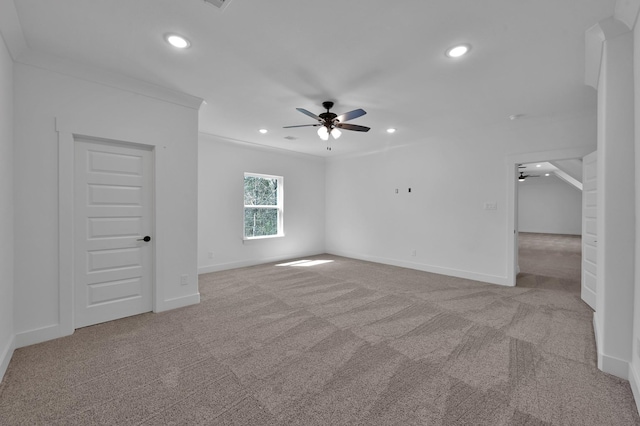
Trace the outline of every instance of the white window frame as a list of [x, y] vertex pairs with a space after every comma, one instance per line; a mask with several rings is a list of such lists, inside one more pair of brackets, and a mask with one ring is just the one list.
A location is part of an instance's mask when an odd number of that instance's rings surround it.
[[[245, 172], [243, 178], [243, 196], [242, 229], [242, 235], [244, 241], [264, 239], [277, 238], [285, 236], [284, 229], [284, 180], [283, 176], [271, 175], [249, 172]], [[244, 205], [244, 179], [247, 177], [252, 177], [268, 179], [277, 179], [277, 206], [269, 205], [265, 206], [255, 205]], [[245, 235], [245, 209], [248, 208], [277, 209], [277, 234], [262, 236], [249, 236]]]

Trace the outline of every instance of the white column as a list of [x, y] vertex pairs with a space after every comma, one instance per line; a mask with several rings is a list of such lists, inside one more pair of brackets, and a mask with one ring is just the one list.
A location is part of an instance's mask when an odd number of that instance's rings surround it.
[[595, 319], [598, 349], [598, 367], [608, 373], [628, 379], [628, 365], [631, 360], [633, 319], [635, 238], [635, 175], [633, 65], [633, 34], [625, 24], [613, 18], [598, 23], [604, 37], [598, 81], [598, 141], [598, 263], [597, 296]]

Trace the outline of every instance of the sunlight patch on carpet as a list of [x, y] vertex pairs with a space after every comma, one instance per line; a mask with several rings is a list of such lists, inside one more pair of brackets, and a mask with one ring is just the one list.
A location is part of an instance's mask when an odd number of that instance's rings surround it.
[[275, 265], [277, 266], [281, 266], [302, 267], [308, 267], [320, 265], [322, 264], [334, 262], [333, 260], [297, 260], [299, 261], [294, 261]]

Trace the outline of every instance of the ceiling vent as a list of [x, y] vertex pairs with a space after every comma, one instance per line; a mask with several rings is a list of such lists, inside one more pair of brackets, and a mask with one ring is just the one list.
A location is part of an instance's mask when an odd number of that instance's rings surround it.
[[210, 4], [222, 10], [232, 1], [230, 0], [204, 0], [205, 2]]

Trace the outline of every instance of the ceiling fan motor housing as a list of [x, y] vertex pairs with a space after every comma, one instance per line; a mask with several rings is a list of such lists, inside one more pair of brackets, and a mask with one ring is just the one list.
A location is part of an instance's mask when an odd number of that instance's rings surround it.
[[333, 120], [337, 117], [337, 114], [329, 112], [327, 112], [319, 114], [319, 117], [323, 120], [323, 124], [328, 126], [329, 125], [333, 124]]
[[322, 103], [323, 107], [328, 111], [318, 115], [322, 120], [322, 124], [329, 129], [332, 129], [334, 126], [334, 120], [337, 116], [337, 114], [329, 112], [329, 110], [333, 107], [334, 103], [330, 101], [326, 101]]

